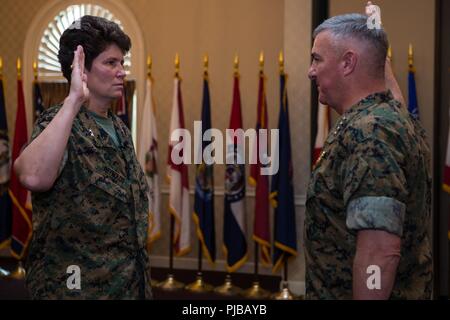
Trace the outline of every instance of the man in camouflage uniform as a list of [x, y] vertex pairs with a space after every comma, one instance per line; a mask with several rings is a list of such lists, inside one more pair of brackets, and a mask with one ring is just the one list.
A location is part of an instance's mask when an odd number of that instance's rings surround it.
[[304, 240], [306, 261], [306, 299], [430, 299], [432, 286], [432, 261], [429, 231], [431, 219], [430, 214], [431, 190], [430, 151], [425, 139], [425, 134], [419, 123], [411, 117], [405, 107], [396, 101], [386, 86], [384, 69], [388, 44], [385, 32], [381, 29], [368, 29], [365, 15], [351, 14], [331, 18], [318, 27], [313, 34], [315, 38], [309, 77], [317, 83], [320, 102], [334, 108], [341, 116], [327, 138], [322, 153], [312, 173], [307, 194]]
[[130, 132], [124, 123], [108, 109], [111, 103], [122, 95], [124, 75], [123, 56], [130, 48], [130, 40], [115, 23], [97, 17], [85, 16], [61, 36], [59, 57], [63, 73], [70, 82], [70, 92], [63, 104], [46, 110], [38, 119], [30, 142], [15, 163], [15, 169], [22, 184], [32, 190], [33, 218], [33, 234], [27, 265], [27, 285], [33, 299], [151, 299], [149, 258], [146, 251], [148, 200], [147, 196], [148, 186], [136, 157]]

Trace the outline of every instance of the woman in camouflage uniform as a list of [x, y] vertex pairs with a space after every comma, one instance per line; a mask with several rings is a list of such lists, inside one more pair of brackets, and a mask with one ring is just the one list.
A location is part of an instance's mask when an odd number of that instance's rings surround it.
[[130, 132], [123, 122], [109, 110], [110, 105], [123, 94], [125, 73], [123, 65], [124, 56], [131, 46], [130, 38], [115, 23], [99, 17], [84, 16], [65, 31], [60, 40], [60, 50], [58, 56], [63, 74], [70, 83], [70, 92], [62, 104], [48, 109], [37, 120], [31, 141], [14, 164], [21, 183], [32, 192], [33, 216], [33, 234], [27, 265], [27, 285], [33, 299], [136, 299], [151, 298], [149, 259], [145, 248], [146, 240], [148, 201], [146, 196], [148, 187], [142, 170], [136, 158]]

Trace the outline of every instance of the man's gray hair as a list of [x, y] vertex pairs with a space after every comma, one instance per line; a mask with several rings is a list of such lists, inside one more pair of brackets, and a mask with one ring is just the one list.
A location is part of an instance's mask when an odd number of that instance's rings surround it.
[[313, 33], [313, 38], [316, 38], [318, 34], [325, 31], [329, 31], [333, 35], [334, 39], [340, 42], [349, 39], [357, 39], [366, 44], [369, 44], [373, 53], [372, 57], [373, 57], [372, 63], [375, 68], [374, 69], [378, 76], [384, 76], [384, 69], [388, 46], [388, 41], [386, 32], [381, 27], [377, 28], [369, 29], [367, 24], [368, 18], [367, 16], [360, 14], [346, 14], [333, 17], [326, 20], [315, 29]]

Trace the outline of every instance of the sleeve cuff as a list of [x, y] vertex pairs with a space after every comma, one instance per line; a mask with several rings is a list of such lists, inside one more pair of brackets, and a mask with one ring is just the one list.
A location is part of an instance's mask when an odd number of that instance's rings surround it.
[[393, 198], [385, 197], [361, 197], [353, 200], [348, 204], [346, 224], [348, 228], [353, 230], [374, 229], [380, 229], [397, 235], [401, 237], [403, 232], [403, 225], [406, 208], [405, 204]]

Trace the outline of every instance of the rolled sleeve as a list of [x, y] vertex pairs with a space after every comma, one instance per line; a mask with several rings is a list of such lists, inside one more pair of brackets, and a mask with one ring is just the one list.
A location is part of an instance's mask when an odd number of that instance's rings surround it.
[[397, 235], [401, 237], [403, 233], [403, 226], [406, 208], [405, 204], [393, 198], [372, 196], [365, 197], [361, 197], [350, 201], [347, 207], [347, 213], [346, 224], [349, 229], [353, 230], [374, 229], [383, 230]]

